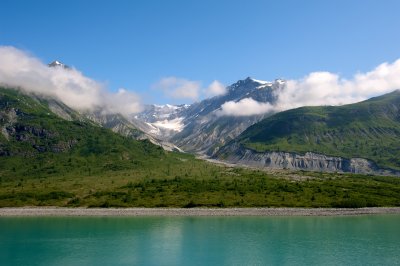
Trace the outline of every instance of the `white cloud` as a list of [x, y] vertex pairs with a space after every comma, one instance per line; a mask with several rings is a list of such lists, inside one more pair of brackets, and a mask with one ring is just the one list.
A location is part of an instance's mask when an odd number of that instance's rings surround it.
[[282, 110], [303, 106], [330, 105], [342, 105], [361, 101], [371, 97], [387, 93], [400, 88], [400, 59], [392, 63], [383, 63], [371, 71], [366, 73], [359, 73], [349, 80], [342, 78], [339, 75], [327, 72], [314, 72], [299, 80], [291, 80], [287, 82], [287, 86], [282, 90], [278, 92], [279, 99], [276, 108]]
[[204, 91], [206, 96], [209, 97], [217, 96], [225, 94], [227, 91], [226, 92], [226, 88], [223, 84], [216, 80], [214, 80]]
[[109, 96], [108, 100], [105, 104], [106, 107], [109, 112], [114, 113], [119, 113], [127, 115], [130, 115], [138, 112], [142, 110], [142, 106], [140, 102], [138, 97], [134, 94], [122, 88], [120, 88], [117, 93], [107, 95]]
[[257, 115], [265, 113], [272, 111], [274, 107], [271, 104], [258, 102], [251, 98], [245, 98], [237, 102], [232, 101], [226, 102], [225, 103], [221, 105], [221, 109], [218, 114], [220, 115], [235, 116], [244, 116]]
[[196, 81], [191, 81], [186, 79], [174, 77], [166, 77], [161, 80], [152, 86], [157, 89], [161, 89], [167, 96], [176, 99], [184, 99], [197, 100], [199, 96], [201, 86], [200, 82]]
[[260, 114], [273, 111], [282, 111], [303, 106], [338, 105], [348, 104], [358, 102], [369, 98], [387, 93], [400, 88], [400, 58], [393, 63], [383, 63], [371, 71], [366, 73], [357, 73], [353, 78], [348, 80], [343, 78], [336, 74], [328, 72], [313, 72], [301, 79], [297, 80], [287, 80], [286, 85], [275, 91], [278, 101], [271, 106], [267, 106], [263, 103], [258, 102], [252, 99], [245, 105], [242, 101], [247, 100], [244, 99], [238, 102], [227, 102], [222, 104], [220, 114], [238, 116]]
[[19, 88], [29, 93], [33, 93], [57, 98], [69, 106], [84, 111], [96, 108], [101, 108], [106, 112], [128, 114], [135, 113], [141, 110], [141, 105], [138, 97], [134, 94], [125, 90], [121, 90], [117, 93], [108, 92], [102, 84], [84, 76], [83, 74], [75, 69], [51, 68], [36, 58], [24, 52], [13, 47], [5, 46], [0, 46], [0, 84], [4, 86]]
[[171, 76], [163, 78], [152, 86], [154, 89], [158, 89], [163, 91], [166, 96], [173, 99], [179, 99], [198, 100], [202, 96], [211, 97], [226, 94], [226, 88], [223, 84], [216, 80], [215, 80], [206, 88], [202, 89], [202, 85], [201, 82]]

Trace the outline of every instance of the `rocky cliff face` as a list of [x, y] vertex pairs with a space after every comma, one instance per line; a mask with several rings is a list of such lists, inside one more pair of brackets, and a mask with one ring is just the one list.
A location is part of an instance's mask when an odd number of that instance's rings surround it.
[[120, 114], [111, 114], [103, 113], [100, 111], [96, 111], [94, 112], [88, 112], [83, 114], [84, 117], [92, 121], [100, 126], [111, 129], [114, 132], [124, 136], [135, 138], [139, 138], [144, 134], [135, 127]]
[[284, 152], [259, 152], [243, 147], [238, 144], [233, 144], [224, 147], [215, 157], [219, 159], [232, 163], [239, 164], [261, 168], [290, 169], [295, 170], [302, 170], [328, 172], [347, 172], [365, 174], [392, 175], [400, 175], [400, 172], [390, 169], [381, 169], [372, 161], [362, 158], [346, 158], [329, 156], [310, 152], [303, 154]]
[[[71, 139], [65, 140], [61, 138], [59, 132], [44, 128], [39, 124], [30, 124], [25, 121], [30, 119], [31, 115], [23, 112], [17, 108], [12, 107], [8, 108], [0, 109], [0, 126], [1, 130], [0, 139], [0, 156], [10, 156], [17, 155], [32, 156], [34, 152], [51, 152], [58, 153], [68, 151], [77, 143], [77, 139]], [[17, 148], [12, 148], [10, 143], [19, 143]], [[31, 149], [25, 149], [22, 147], [28, 147]]]

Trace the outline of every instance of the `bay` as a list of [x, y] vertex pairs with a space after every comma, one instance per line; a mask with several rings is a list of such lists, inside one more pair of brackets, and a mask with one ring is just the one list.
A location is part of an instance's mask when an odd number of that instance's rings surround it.
[[0, 218], [0, 265], [7, 265], [400, 265], [400, 215], [373, 215], [369, 216], [334, 217], [22, 217], [14, 218], [6, 217]]

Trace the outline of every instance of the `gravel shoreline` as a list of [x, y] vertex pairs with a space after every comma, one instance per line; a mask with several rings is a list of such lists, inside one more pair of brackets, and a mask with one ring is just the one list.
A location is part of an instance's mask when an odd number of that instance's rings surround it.
[[61, 217], [66, 216], [352, 216], [367, 215], [390, 214], [400, 214], [400, 207], [389, 207], [369, 208], [347, 209], [325, 208], [217, 208], [193, 208], [189, 209], [177, 208], [73, 208], [51, 207], [21, 207], [19, 208], [0, 208], [0, 217], [16, 217], [20, 216], [24, 217], [31, 216], [57, 216]]

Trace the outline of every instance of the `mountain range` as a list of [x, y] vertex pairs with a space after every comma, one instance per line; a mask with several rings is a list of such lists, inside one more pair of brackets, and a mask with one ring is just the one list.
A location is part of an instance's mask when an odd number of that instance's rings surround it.
[[[250, 99], [260, 104], [273, 105], [278, 101], [279, 93], [286, 85], [286, 81], [280, 79], [270, 82], [258, 80], [249, 77], [226, 87], [226, 93], [188, 105], [147, 105], [142, 112], [130, 115], [104, 113], [101, 109], [82, 112], [73, 109], [58, 100], [33, 94], [28, 95], [19, 90], [1, 88], [1, 115], [0, 156], [24, 155], [29, 156], [39, 151], [56, 152], [68, 150], [77, 145], [83, 149], [89, 140], [82, 132], [82, 128], [88, 127], [87, 132], [93, 132], [92, 136], [102, 128], [109, 129], [122, 136], [137, 140], [146, 140], [167, 150], [181, 151], [209, 156], [219, 160], [264, 168], [286, 168], [290, 169], [339, 172], [352, 172], [378, 174], [398, 174], [400, 170], [400, 92], [397, 91], [359, 103], [340, 106], [303, 107], [277, 113], [272, 111], [243, 115], [227, 114], [222, 111], [227, 102], [236, 103]], [[66, 124], [65, 136], [51, 133], [54, 127], [61, 127], [62, 122]], [[48, 66], [69, 69], [69, 67], [58, 61], [54, 61]], [[43, 120], [52, 121], [49, 128], [41, 127]], [[72, 136], [76, 133], [82, 136]], [[76, 141], [83, 138], [83, 142]], [[33, 107], [35, 112], [30, 112]]]

